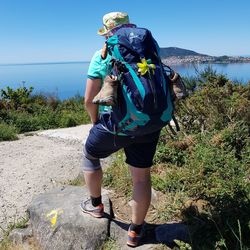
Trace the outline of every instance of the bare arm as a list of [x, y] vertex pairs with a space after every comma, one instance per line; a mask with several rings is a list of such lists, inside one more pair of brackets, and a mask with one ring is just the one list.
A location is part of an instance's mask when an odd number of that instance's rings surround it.
[[93, 98], [97, 95], [100, 90], [101, 86], [101, 79], [89, 79], [88, 77], [87, 81], [85, 93], [85, 97], [84, 102], [86, 109], [90, 117], [93, 124], [97, 122], [98, 118], [98, 105], [92, 103]]

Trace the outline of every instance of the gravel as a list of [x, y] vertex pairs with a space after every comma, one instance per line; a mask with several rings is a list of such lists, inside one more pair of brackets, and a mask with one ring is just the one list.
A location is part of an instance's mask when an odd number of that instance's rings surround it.
[[[82, 144], [85, 140], [92, 125], [89, 124], [76, 127], [43, 131], [31, 133], [24, 135], [20, 135], [20, 139], [16, 141], [0, 142], [0, 229], [6, 229], [8, 225], [17, 221], [26, 216], [26, 210], [34, 196], [45, 192], [62, 185], [77, 177], [80, 172], [82, 153]], [[3, 230], [0, 230], [0, 240], [3, 236]]]

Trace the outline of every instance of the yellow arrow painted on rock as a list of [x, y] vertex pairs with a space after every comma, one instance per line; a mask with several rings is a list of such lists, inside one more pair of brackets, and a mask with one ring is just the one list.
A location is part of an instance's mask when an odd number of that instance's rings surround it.
[[56, 224], [58, 216], [59, 215], [63, 213], [63, 210], [61, 209], [54, 209], [56, 210], [52, 210], [48, 213], [47, 213], [46, 217], [48, 218], [50, 217], [51, 226], [54, 227]]

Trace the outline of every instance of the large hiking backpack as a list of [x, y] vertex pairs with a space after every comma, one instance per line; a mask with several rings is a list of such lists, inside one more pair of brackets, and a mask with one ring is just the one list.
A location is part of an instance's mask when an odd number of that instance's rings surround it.
[[121, 28], [111, 37], [106, 41], [108, 52], [112, 57], [111, 62], [110, 74], [116, 76], [121, 84], [118, 87], [118, 101], [117, 105], [113, 106], [113, 111], [110, 118], [115, 125], [114, 133], [138, 136], [148, 134], [158, 130], [165, 126], [172, 119], [173, 105], [170, 90], [170, 82], [163, 68], [160, 57], [158, 53], [159, 48], [150, 31], [144, 28]]

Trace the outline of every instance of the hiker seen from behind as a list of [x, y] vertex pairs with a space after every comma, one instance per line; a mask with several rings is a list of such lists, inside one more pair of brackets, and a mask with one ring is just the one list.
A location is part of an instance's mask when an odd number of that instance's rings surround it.
[[146, 215], [151, 201], [151, 184], [150, 169], [152, 165], [161, 129], [171, 120], [173, 112], [173, 101], [171, 95], [169, 79], [166, 75], [159, 54], [159, 46], [148, 29], [138, 27], [134, 24], [130, 23], [128, 14], [121, 12], [111, 12], [103, 16], [103, 28], [99, 29], [98, 34], [105, 37], [106, 41], [103, 49], [95, 53], [89, 65], [87, 82], [85, 94], [85, 106], [93, 124], [83, 149], [84, 153], [82, 166], [86, 185], [90, 195], [89, 199], [83, 201], [80, 205], [83, 212], [98, 218], [102, 217], [104, 213], [101, 193], [102, 179], [103, 175], [100, 160], [109, 156], [120, 149], [124, 149], [127, 163], [131, 173], [133, 186], [132, 195], [132, 217], [128, 232], [127, 245], [133, 247], [138, 246], [143, 235]]

